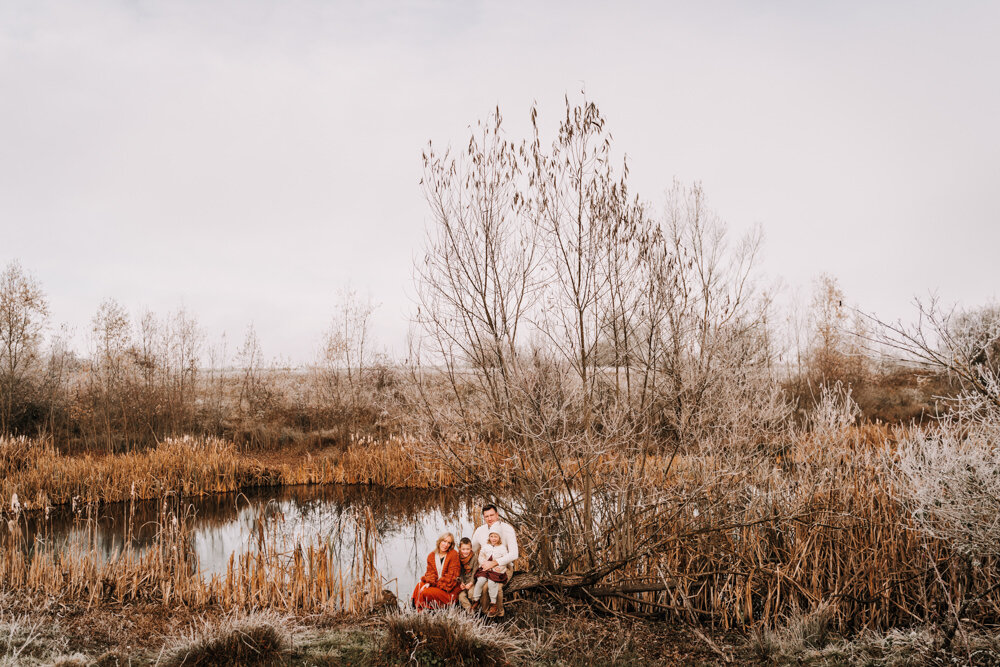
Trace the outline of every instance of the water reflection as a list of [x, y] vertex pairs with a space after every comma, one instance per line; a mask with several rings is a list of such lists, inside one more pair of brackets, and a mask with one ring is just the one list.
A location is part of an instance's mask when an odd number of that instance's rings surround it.
[[319, 535], [335, 550], [344, 568], [350, 567], [354, 554], [356, 526], [367, 518], [378, 537], [376, 564], [387, 588], [403, 598], [407, 597], [424, 571], [426, 555], [433, 549], [437, 536], [446, 529], [458, 537], [471, 535], [474, 528], [470, 506], [463, 497], [448, 491], [405, 490], [354, 486], [303, 486], [287, 487], [175, 501], [107, 505], [97, 511], [57, 512], [48, 518], [34, 517], [24, 518], [26, 535], [36, 548], [94, 548], [106, 558], [121, 551], [127, 538], [139, 552], [152, 545], [161, 513], [172, 512], [187, 516], [192, 548], [203, 575], [224, 573], [231, 555], [244, 553], [253, 548], [261, 521], [267, 531], [286, 539], [286, 543], [314, 543]]

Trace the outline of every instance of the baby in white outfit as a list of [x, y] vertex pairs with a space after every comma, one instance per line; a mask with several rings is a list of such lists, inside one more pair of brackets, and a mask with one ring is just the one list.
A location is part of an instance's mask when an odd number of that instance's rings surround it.
[[[471, 597], [474, 604], [478, 602], [482, 595], [483, 588], [487, 587], [491, 604], [495, 608], [497, 601], [497, 595], [501, 584], [506, 581], [506, 566], [496, 565], [489, 573], [481, 568], [491, 560], [496, 562], [509, 553], [503, 542], [499, 530], [491, 529], [488, 538], [488, 543], [481, 547], [478, 557], [479, 569], [476, 573], [476, 580]], [[494, 574], [493, 579], [488, 575]]]

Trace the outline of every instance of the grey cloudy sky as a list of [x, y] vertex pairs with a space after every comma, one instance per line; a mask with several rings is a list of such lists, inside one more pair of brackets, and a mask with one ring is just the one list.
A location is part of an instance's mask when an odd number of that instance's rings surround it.
[[425, 142], [464, 144], [467, 126], [500, 105], [513, 134], [525, 128], [531, 102], [538, 100], [543, 128], [557, 123], [564, 95], [584, 88], [607, 116], [619, 150], [629, 154], [634, 188], [657, 207], [673, 179], [701, 181], [711, 204], [737, 233], [759, 222], [766, 232], [764, 271], [805, 292], [820, 271], [836, 275], [851, 301], [891, 318], [909, 315], [911, 297], [936, 288], [945, 299], [977, 304], [996, 297], [1000, 280], [1000, 76], [1000, 2], [559, 2], [163, 2], [6, 0], [0, 4], [0, 264], [16, 258], [39, 278], [48, 292], [54, 322], [67, 322], [83, 332], [102, 299], [112, 296], [134, 313], [147, 307], [162, 314], [181, 305], [196, 313], [211, 338], [225, 331], [235, 344], [252, 319], [266, 353], [300, 363], [311, 358], [340, 288], [349, 283], [381, 303], [375, 330], [383, 344], [402, 350], [410, 304], [411, 261], [420, 247], [428, 214], [418, 185]]

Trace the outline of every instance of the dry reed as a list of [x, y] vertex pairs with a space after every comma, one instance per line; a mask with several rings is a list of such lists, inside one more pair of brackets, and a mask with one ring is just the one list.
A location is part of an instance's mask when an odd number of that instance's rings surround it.
[[[601, 582], [606, 593], [622, 582], [637, 583], [638, 592], [611, 593], [601, 603], [613, 611], [643, 612], [726, 628], [773, 625], [796, 609], [811, 610], [828, 604], [833, 625], [841, 630], [884, 629], [928, 621], [946, 614], [949, 605], [984, 594], [978, 605], [996, 621], [1000, 607], [1000, 588], [991, 588], [1000, 578], [996, 562], [985, 558], [970, 570], [946, 542], [926, 536], [900, 501], [901, 494], [888, 462], [902, 432], [878, 427], [851, 428], [822, 441], [810, 436], [793, 442], [777, 465], [770, 462], [753, 474], [715, 477], [713, 485], [704, 485], [701, 497], [670, 522], [659, 527], [664, 547]], [[666, 483], [690, 489], [709, 477], [691, 459], [682, 459]], [[642, 581], [659, 591], [642, 592]]]
[[186, 512], [169, 508], [165, 499], [158, 518], [156, 535], [151, 545], [141, 550], [133, 547], [130, 524], [126, 529], [123, 549], [105, 557], [97, 543], [92, 518], [83, 523], [89, 534], [85, 544], [71, 545], [62, 550], [24, 544], [18, 514], [8, 521], [0, 552], [0, 589], [41, 593], [91, 604], [145, 602], [247, 611], [264, 608], [287, 612], [334, 613], [362, 613], [372, 608], [382, 598], [381, 577], [375, 569], [376, 532], [370, 511], [354, 521], [355, 549], [351, 564], [340, 563], [329, 543], [320, 537], [306, 543], [289, 541], [271, 524], [260, 518], [251, 550], [231, 557], [225, 574], [206, 577], [200, 570], [193, 551], [189, 526], [192, 517]]
[[16, 494], [24, 511], [41, 510], [51, 506], [127, 501], [132, 498], [153, 499], [166, 495], [199, 496], [236, 491], [249, 488], [301, 484], [367, 484], [389, 487], [436, 488], [453, 484], [455, 479], [443, 469], [416, 469], [405, 440], [394, 438], [378, 441], [360, 438], [343, 450], [335, 449], [283, 459], [264, 459], [239, 450], [233, 443], [221, 440], [185, 437], [165, 440], [154, 449], [123, 454], [70, 456], [60, 454], [49, 441], [21, 438], [0, 438], [0, 497], [11, 499]]
[[[901, 502], [887, 461], [905, 431], [880, 427], [848, 427], [835, 432], [799, 434], [775, 457], [762, 459], [753, 471], [719, 475], [723, 463], [710, 456], [679, 456], [668, 466], [669, 456], [651, 455], [645, 461], [649, 486], [691, 501], [669, 521], [657, 527], [661, 547], [606, 578], [593, 589], [605, 608], [706, 623], [720, 628], [771, 625], [795, 609], [811, 610], [826, 602], [838, 629], [884, 629], [940, 617], [961, 595], [974, 597], [1000, 579], [996, 563], [986, 558], [972, 571], [962, 567], [947, 544], [920, 532]], [[161, 517], [158, 547], [139, 553], [127, 550], [108, 562], [85, 550], [58, 554], [42, 550], [29, 559], [23, 551], [4, 549], [0, 577], [5, 587], [62, 592], [91, 600], [126, 601], [136, 599], [240, 609], [266, 607], [284, 610], [358, 611], [380, 599], [378, 581], [369, 571], [345, 571], [324, 542], [288, 545], [259, 532], [255, 550], [232, 559], [225, 574], [205, 580], [185, 558], [185, 519], [175, 514]], [[4, 493], [32, 498], [36, 506], [77, 496], [107, 500], [145, 497], [166, 491], [200, 494], [266, 483], [373, 483], [388, 486], [439, 486], [454, 481], [447, 471], [412, 460], [406, 441], [360, 442], [344, 451], [303, 457], [302, 461], [265, 464], [242, 456], [227, 442], [183, 439], [166, 442], [150, 453], [90, 459], [63, 457], [31, 440], [0, 441], [0, 462], [5, 466]], [[504, 470], [517, 471], [517, 453], [493, 448], [499, 484]], [[374, 542], [357, 543], [358, 563], [372, 563]], [[1000, 588], [980, 600], [982, 609], [1000, 609]], [[612, 476], [621, 461], [606, 456], [595, 469]], [[523, 564], [531, 568], [531, 535], [523, 535]], [[633, 590], [609, 591], [627, 581]], [[8, 524], [14, 540], [18, 523]]]

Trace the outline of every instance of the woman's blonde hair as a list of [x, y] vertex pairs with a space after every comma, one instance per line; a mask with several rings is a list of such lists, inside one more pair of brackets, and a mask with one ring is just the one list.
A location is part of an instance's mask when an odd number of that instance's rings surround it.
[[445, 532], [440, 535], [435, 544], [435, 551], [440, 551], [440, 543], [447, 538], [450, 538], [451, 542], [451, 546], [449, 548], [449, 552], [455, 545], [455, 539], [453, 533], [449, 532]]

